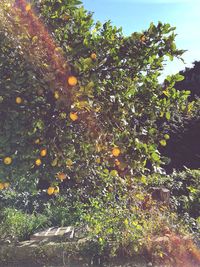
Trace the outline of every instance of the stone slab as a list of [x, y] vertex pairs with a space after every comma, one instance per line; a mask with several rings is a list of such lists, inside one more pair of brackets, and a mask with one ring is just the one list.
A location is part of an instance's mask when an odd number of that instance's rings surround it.
[[74, 227], [70, 226], [66, 227], [52, 227], [40, 232], [33, 234], [30, 238], [30, 240], [35, 240], [39, 241], [47, 239], [50, 240], [54, 241], [64, 239], [73, 239], [74, 237], [74, 231], [75, 231]]

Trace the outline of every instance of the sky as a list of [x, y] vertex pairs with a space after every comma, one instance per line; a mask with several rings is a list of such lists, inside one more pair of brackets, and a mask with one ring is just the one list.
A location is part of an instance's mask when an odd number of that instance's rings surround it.
[[170, 23], [170, 25], [176, 27], [176, 35], [177, 33], [176, 42], [177, 48], [187, 50], [184, 55], [185, 65], [180, 61], [176, 60], [167, 64], [167, 65], [162, 76], [163, 78], [167, 75], [174, 74], [181, 70], [185, 69], [186, 66], [190, 68], [195, 60], [200, 60], [200, 0], [83, 0], [84, 7], [88, 10], [94, 12], [94, 19], [104, 22], [111, 19], [112, 24], [122, 28], [125, 35], [129, 35], [133, 32], [137, 31], [140, 32], [148, 28], [151, 22], [157, 23], [159, 21], [166, 23]]

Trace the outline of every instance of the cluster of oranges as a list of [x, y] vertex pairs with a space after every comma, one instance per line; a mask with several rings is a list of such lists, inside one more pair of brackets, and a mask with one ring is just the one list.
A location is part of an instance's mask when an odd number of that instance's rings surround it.
[[[122, 153], [121, 152], [120, 148], [116, 147], [115, 146], [112, 150], [112, 154], [115, 158], [115, 159], [114, 163], [115, 161], [115, 166], [116, 166], [118, 167], [121, 163], [117, 157], [120, 157], [118, 156]], [[111, 170], [110, 175], [112, 176], [116, 176], [118, 175], [118, 171], [114, 169], [115, 170]]]
[[47, 194], [49, 195], [58, 194], [60, 190], [59, 187], [60, 186], [54, 186], [56, 187], [50, 186], [47, 190]]
[[[67, 79], [67, 84], [72, 87], [76, 86], [78, 82], [77, 78], [74, 76], [69, 76]], [[78, 116], [77, 112], [70, 112], [69, 116], [72, 121], [74, 121], [78, 120]], [[57, 101], [60, 97], [60, 95], [59, 91], [55, 90], [57, 91], [54, 91], [54, 97]]]
[[[58, 194], [60, 190], [59, 187], [60, 186], [57, 186], [53, 187], [55, 186], [50, 186], [49, 188], [48, 186], [47, 193], [49, 195], [51, 195]], [[57, 177], [61, 182], [66, 179], [70, 179], [69, 178], [64, 172], [59, 172], [57, 175]]]
[[[41, 149], [40, 154], [41, 157], [45, 157], [47, 154], [47, 150], [48, 149], [45, 148]], [[42, 164], [42, 160], [39, 158], [35, 160], [35, 164], [36, 166], [40, 166]], [[40, 140], [38, 138], [35, 142], [36, 144], [36, 141]]]
[[[9, 188], [10, 184], [9, 182], [1, 183], [0, 181], [0, 190], [6, 189]], [[6, 165], [10, 165], [12, 162], [12, 158], [10, 157], [5, 157], [3, 160], [4, 164]]]
[[9, 182], [4, 182], [6, 183], [0, 183], [0, 190], [6, 189], [9, 188], [10, 184]]

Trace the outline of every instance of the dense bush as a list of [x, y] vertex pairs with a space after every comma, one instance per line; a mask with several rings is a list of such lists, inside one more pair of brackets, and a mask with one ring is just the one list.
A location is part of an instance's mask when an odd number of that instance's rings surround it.
[[0, 226], [0, 230], [1, 240], [4, 239], [8, 239], [18, 241], [25, 240], [29, 238], [31, 234], [32, 234], [36, 231], [48, 226], [48, 221], [46, 216], [44, 215], [39, 214], [35, 215], [34, 214], [30, 215], [23, 212], [22, 211], [11, 208], [3, 208], [5, 209], [1, 210], [0, 217], [1, 221]]
[[199, 156], [200, 158], [199, 147], [200, 143], [199, 139], [200, 125], [200, 99], [196, 99], [196, 101], [188, 102], [187, 107], [187, 111], [180, 114], [176, 114], [173, 119], [168, 126], [169, 127], [168, 134], [171, 136], [165, 147], [160, 147], [159, 150], [162, 155], [169, 159], [166, 162], [169, 164], [163, 166], [168, 173], [172, 173], [174, 169], [178, 171], [183, 171], [185, 167], [192, 169], [199, 169], [200, 167]]
[[169, 135], [170, 133], [170, 139], [166, 146], [161, 148], [160, 149], [161, 154], [169, 158], [170, 161], [168, 165], [164, 167], [168, 172], [172, 172], [174, 168], [179, 171], [184, 170], [184, 166], [191, 169], [196, 169], [200, 168], [200, 163], [199, 159], [200, 155], [198, 148], [200, 144], [199, 138], [200, 112], [200, 99], [199, 101], [200, 93], [200, 62], [195, 61], [193, 68], [187, 68], [179, 74], [183, 75], [184, 79], [175, 83], [174, 87], [179, 91], [188, 90], [190, 91], [189, 100], [187, 106], [187, 112], [184, 111], [182, 114], [178, 114], [175, 116], [173, 121], [171, 121], [170, 126]]
[[178, 90], [189, 90], [191, 91], [190, 100], [191, 101], [195, 100], [196, 97], [200, 97], [200, 63], [199, 61], [195, 61], [192, 68], [187, 68], [183, 71], [180, 72], [180, 74], [184, 76], [184, 80], [180, 81], [175, 84], [175, 88]]
[[188, 225], [191, 231], [198, 232], [200, 233], [199, 223], [200, 211], [200, 170], [194, 170], [186, 169], [185, 171], [179, 172], [175, 171], [170, 175], [152, 176], [149, 181], [149, 186], [158, 186], [168, 188], [170, 192], [171, 197], [170, 198], [171, 206], [176, 212], [183, 221], [185, 225]]

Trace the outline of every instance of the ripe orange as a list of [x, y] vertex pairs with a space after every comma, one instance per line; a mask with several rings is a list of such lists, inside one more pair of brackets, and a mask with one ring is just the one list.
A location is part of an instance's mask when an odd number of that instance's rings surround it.
[[69, 76], [67, 81], [70, 86], [76, 86], [78, 82], [77, 78], [74, 76]]
[[31, 4], [27, 4], [25, 8], [26, 12], [29, 12], [31, 9]]
[[40, 152], [41, 157], [45, 157], [47, 154], [47, 149], [42, 149]]
[[47, 190], [47, 194], [50, 195], [52, 195], [53, 194], [55, 189], [53, 189], [55, 188], [50, 186]]
[[4, 184], [4, 188], [7, 189], [10, 185], [10, 183], [9, 182], [5, 182]]
[[3, 190], [4, 188], [4, 184], [2, 183], [0, 183], [0, 190]]
[[54, 194], [55, 194], [59, 193], [60, 189], [59, 190], [59, 186], [56, 186], [54, 189]]
[[90, 56], [90, 57], [92, 60], [96, 60], [97, 56], [96, 53], [92, 53]]
[[40, 166], [42, 163], [41, 159], [36, 159], [35, 164], [36, 166]]
[[21, 104], [22, 102], [22, 98], [20, 97], [16, 97], [16, 102], [17, 104]]
[[114, 157], [118, 157], [119, 156], [121, 152], [119, 148], [117, 147], [115, 147], [114, 149], [113, 147], [112, 154]]
[[120, 161], [117, 159], [115, 159], [115, 165], [118, 166], [120, 165]]
[[57, 178], [62, 181], [65, 179], [67, 178], [65, 177], [67, 177], [65, 173], [61, 172], [57, 174]]
[[58, 91], [54, 91], [54, 97], [56, 100], [59, 99], [60, 96]]
[[73, 122], [74, 121], [78, 120], [78, 117], [77, 112], [70, 112], [70, 118]]
[[12, 158], [10, 157], [5, 157], [4, 160], [3, 160], [5, 165], [10, 165], [12, 162]]

